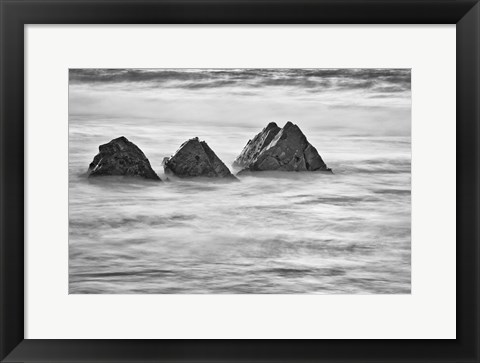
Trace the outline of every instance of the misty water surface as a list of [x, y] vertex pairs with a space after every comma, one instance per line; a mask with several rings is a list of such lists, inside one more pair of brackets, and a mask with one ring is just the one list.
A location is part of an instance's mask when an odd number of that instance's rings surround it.
[[[202, 90], [161, 87], [144, 80], [140, 83], [129, 80], [110, 82], [79, 81], [70, 85], [69, 151], [69, 293], [153, 293], [166, 294], [189, 293], [252, 293], [369, 294], [410, 293], [411, 259], [410, 136], [409, 93], [393, 92], [386, 84], [346, 90], [355, 98], [355, 107], [333, 108], [328, 100], [344, 100], [344, 91], [336, 88], [319, 98], [309, 95], [304, 85], [283, 85], [258, 91], [244, 86], [213, 86]], [[241, 176], [238, 184], [188, 180], [161, 183], [120, 177], [86, 178], [85, 173], [100, 145], [123, 135], [142, 149], [162, 179], [161, 159], [174, 153], [186, 139], [197, 136], [205, 141], [229, 167], [244, 145], [270, 121], [276, 121], [281, 127], [288, 120], [297, 123], [334, 173], [272, 173], [259, 176]], [[380, 85], [385, 89], [385, 103], [372, 108], [371, 95], [378, 95]], [[279, 118], [277, 104], [290, 111], [290, 117]], [[270, 104], [262, 95], [270, 90], [277, 96]], [[276, 117], [266, 118], [270, 106]], [[237, 95], [241, 92], [258, 92], [254, 95]], [[172, 93], [186, 97], [173, 98]], [[119, 98], [125, 105], [119, 108]]]

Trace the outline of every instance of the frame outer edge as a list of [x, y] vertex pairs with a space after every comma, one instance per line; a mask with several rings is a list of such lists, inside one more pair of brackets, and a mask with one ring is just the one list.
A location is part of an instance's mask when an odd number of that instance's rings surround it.
[[[1, 260], [0, 273], [0, 361], [7, 361], [28, 361], [50, 360], [48, 356], [27, 357], [29, 352], [19, 353], [28, 341], [23, 341], [24, 325], [23, 258], [24, 246], [11, 241], [23, 241], [23, 229], [20, 235], [18, 229], [19, 223], [23, 223], [23, 196], [20, 201], [17, 196], [23, 193], [24, 184], [18, 185], [18, 180], [24, 180], [23, 164], [19, 166], [18, 161], [23, 160], [23, 125], [16, 125], [10, 119], [23, 120], [23, 96], [24, 78], [23, 69], [18, 66], [19, 59], [24, 59], [23, 40], [23, 27], [25, 20], [22, 11], [26, 3], [38, 3], [38, 1], [28, 2], [20, 2], [23, 6], [16, 7], [13, 1], [0, 1], [1, 42], [0, 49], [1, 71], [0, 124], [0, 255]], [[460, 58], [457, 50], [457, 81], [461, 78], [464, 85], [469, 83], [468, 69], [473, 70], [475, 79], [469, 93], [457, 94], [457, 110], [462, 104], [472, 118], [470, 126], [460, 130], [468, 140], [462, 150], [475, 151], [474, 157], [466, 155], [469, 162], [475, 162], [464, 166], [462, 177], [457, 184], [474, 193], [469, 199], [457, 199], [457, 204], [461, 200], [463, 206], [471, 206], [475, 213], [471, 216], [463, 215], [464, 221], [457, 219], [457, 231], [460, 226], [468, 226], [474, 233], [471, 246], [461, 251], [469, 266], [460, 266], [457, 262], [457, 271], [461, 271], [464, 277], [468, 277], [466, 273], [474, 275], [471, 281], [476, 284], [463, 284], [462, 297], [458, 301], [457, 308], [467, 307], [475, 313], [475, 317], [467, 317], [463, 320], [472, 320], [469, 326], [474, 334], [470, 337], [466, 337], [470, 344], [462, 357], [458, 357], [457, 362], [478, 362], [480, 357], [478, 334], [480, 325], [478, 309], [479, 296], [479, 252], [478, 239], [480, 227], [478, 221], [480, 205], [479, 167], [480, 153], [480, 114], [479, 110], [480, 64], [479, 46], [480, 34], [480, 7], [478, 1], [457, 24], [457, 48], [461, 33], [468, 40], [461, 49], [463, 54]], [[475, 301], [465, 301], [464, 290], [474, 289]], [[458, 71], [460, 63], [458, 59], [463, 59], [466, 64], [463, 73]], [[460, 132], [457, 132], [457, 149], [461, 143]], [[16, 86], [8, 89], [8, 94], [4, 91], [7, 84]], [[50, 18], [61, 18], [61, 14], [52, 14]], [[470, 63], [465, 62], [464, 56], [471, 57]], [[57, 3], [65, 5], [67, 1], [62, 0]], [[15, 137], [6, 138], [12, 133]], [[68, 357], [70, 361], [75, 357]]]
[[[480, 5], [478, 1], [457, 24], [456, 30], [457, 48], [457, 159], [457, 239], [464, 243], [457, 243], [457, 339], [461, 340], [466, 353], [465, 361], [480, 362], [480, 343], [479, 339], [480, 319], [479, 309], [480, 293], [479, 284], [480, 248], [480, 217], [479, 213], [480, 209]], [[471, 336], [463, 335], [467, 330]], [[473, 316], [466, 315], [471, 311]], [[463, 329], [459, 328], [463, 323]]]
[[15, 3], [0, 1], [1, 25], [1, 56], [0, 139], [0, 256], [1, 260], [0, 271], [0, 283], [1, 287], [0, 304], [0, 361], [24, 340], [24, 164], [24, 26], [22, 19], [22, 13]]

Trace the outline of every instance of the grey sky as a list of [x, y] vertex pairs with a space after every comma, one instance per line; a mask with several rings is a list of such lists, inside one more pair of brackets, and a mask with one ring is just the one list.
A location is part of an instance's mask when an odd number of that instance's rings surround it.
[[281, 124], [289, 120], [312, 129], [331, 134], [392, 135], [410, 135], [411, 109], [411, 73], [409, 69], [70, 69], [69, 102], [69, 115], [96, 118], [150, 118], [159, 122], [204, 123], [226, 126], [245, 125], [262, 127], [272, 120]]

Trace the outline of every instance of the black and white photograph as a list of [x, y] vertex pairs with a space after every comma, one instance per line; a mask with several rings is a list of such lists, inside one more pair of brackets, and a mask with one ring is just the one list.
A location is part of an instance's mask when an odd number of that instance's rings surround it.
[[68, 70], [69, 205], [68, 278], [69, 294], [411, 294], [411, 70], [386, 68], [194, 68], [112, 69], [77, 68]]

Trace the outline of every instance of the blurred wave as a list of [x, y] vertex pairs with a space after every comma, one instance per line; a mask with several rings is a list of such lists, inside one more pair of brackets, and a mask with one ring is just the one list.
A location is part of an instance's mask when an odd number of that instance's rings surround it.
[[154, 183], [144, 180], [115, 177], [88, 179], [84, 174], [99, 145], [121, 135], [128, 137], [143, 150], [161, 177], [161, 160], [175, 151], [185, 139], [196, 136], [205, 139], [226, 165], [230, 165], [245, 144], [258, 130], [238, 127], [198, 127], [194, 125], [164, 125], [160, 128], [151, 120], [103, 122], [82, 118], [70, 118], [69, 139], [69, 293], [138, 294], [235, 294], [244, 293], [267, 294], [277, 293], [286, 294], [405, 294], [411, 292], [411, 210], [410, 137], [320, 136], [315, 133], [307, 134], [308, 139], [318, 150], [334, 174], [302, 173], [263, 173], [257, 176], [241, 176], [241, 182], [224, 184], [183, 180], [176, 182]]

